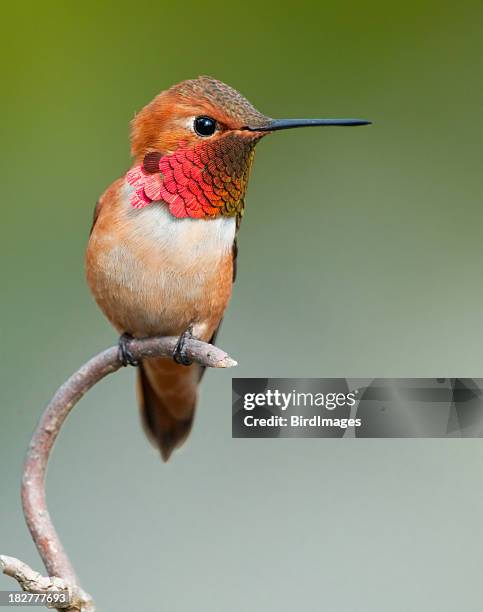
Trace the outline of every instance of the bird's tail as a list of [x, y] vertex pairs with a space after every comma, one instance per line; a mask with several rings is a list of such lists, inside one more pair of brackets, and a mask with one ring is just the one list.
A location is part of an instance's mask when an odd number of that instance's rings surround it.
[[196, 364], [189, 366], [179, 365], [169, 358], [147, 359], [139, 366], [138, 383], [138, 394], [143, 424], [148, 437], [159, 449], [164, 460], [168, 460], [173, 450], [181, 445], [189, 435], [192, 426], [197, 396], [197, 388], [200, 377], [200, 366]]

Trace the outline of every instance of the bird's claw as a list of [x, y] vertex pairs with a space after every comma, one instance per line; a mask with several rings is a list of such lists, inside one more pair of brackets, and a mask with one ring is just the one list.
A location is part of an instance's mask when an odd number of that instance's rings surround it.
[[181, 365], [188, 366], [192, 364], [193, 360], [188, 357], [186, 347], [186, 341], [193, 338], [191, 325], [186, 331], [181, 334], [173, 352], [173, 360], [177, 363]]
[[118, 352], [119, 358], [123, 366], [125, 367], [129, 365], [134, 366], [139, 366], [139, 361], [135, 359], [129, 347], [130, 344], [133, 338], [129, 333], [124, 333], [119, 337], [118, 348]]

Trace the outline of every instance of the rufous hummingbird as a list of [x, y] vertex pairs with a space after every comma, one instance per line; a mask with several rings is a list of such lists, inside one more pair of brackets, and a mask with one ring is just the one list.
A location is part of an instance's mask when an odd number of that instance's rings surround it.
[[239, 92], [217, 80], [204, 76], [182, 82], [159, 94], [133, 118], [131, 129], [132, 166], [126, 174], [112, 183], [97, 202], [86, 257], [87, 280], [98, 305], [121, 336], [120, 349], [124, 364], [130, 363], [129, 338], [158, 335], [180, 336], [173, 358], [147, 359], [139, 364], [138, 393], [146, 433], [159, 448], [164, 461], [185, 440], [191, 429], [197, 397], [197, 390], [204, 368], [187, 360], [183, 344], [189, 336], [213, 343], [229, 300], [236, 271], [237, 235], [244, 209], [244, 198], [256, 144], [266, 135], [279, 130], [308, 126], [356, 126], [371, 123], [360, 119], [300, 119], [274, 120], [260, 113]]

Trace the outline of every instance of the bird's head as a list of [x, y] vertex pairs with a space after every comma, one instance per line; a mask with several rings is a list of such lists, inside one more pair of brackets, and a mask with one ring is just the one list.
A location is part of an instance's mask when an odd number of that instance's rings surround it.
[[362, 120], [344, 119], [273, 120], [257, 111], [250, 102], [230, 86], [210, 77], [184, 81], [161, 93], [136, 115], [132, 123], [131, 143], [135, 166], [128, 172], [127, 179], [133, 190], [130, 203], [139, 209], [155, 201], [163, 201], [167, 203], [172, 214], [178, 217], [213, 217], [220, 214], [228, 216], [241, 215], [243, 211], [243, 201], [256, 143], [266, 134], [287, 128], [324, 125], [361, 125], [370, 123]]

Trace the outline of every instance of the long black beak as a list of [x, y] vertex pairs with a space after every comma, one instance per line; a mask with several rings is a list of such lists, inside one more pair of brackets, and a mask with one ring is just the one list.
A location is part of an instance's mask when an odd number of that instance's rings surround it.
[[358, 126], [371, 124], [373, 122], [362, 119], [356, 119], [344, 118], [342, 119], [290, 119], [270, 120], [267, 124], [259, 126], [245, 126], [243, 129], [250, 131], [255, 131], [268, 132], [302, 127], [325, 126]]

